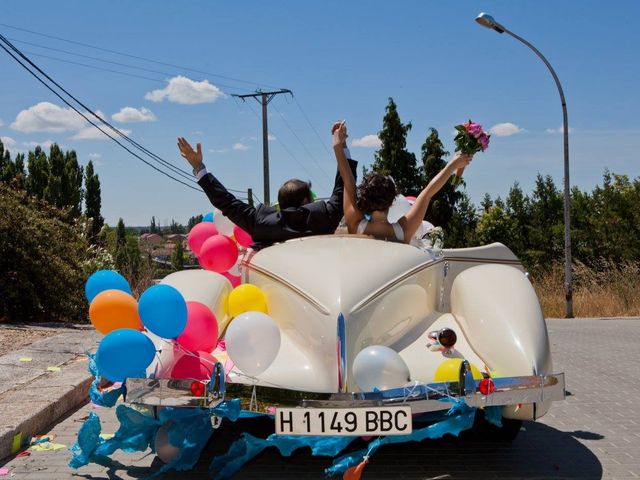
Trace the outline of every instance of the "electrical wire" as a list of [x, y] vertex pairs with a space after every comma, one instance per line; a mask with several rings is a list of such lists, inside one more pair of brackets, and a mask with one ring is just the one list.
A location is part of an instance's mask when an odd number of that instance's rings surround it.
[[[196, 191], [201, 190], [175, 177], [163, 170], [152, 164], [131, 150], [95, 123], [43, 80], [8, 49], [5, 44], [12, 45], [0, 33], [0, 47], [31, 75], [68, 106], [77, 113], [89, 123], [128, 152], [155, 170], [173, 180]], [[120, 132], [102, 119], [87, 107], [83, 106], [86, 109], [95, 117], [115, 131]], [[20, 56], [26, 58], [23, 54]], [[31, 64], [33, 62], [27, 61]]]
[[298, 101], [296, 97], [292, 93], [292, 97], [294, 102], [297, 106], [305, 119], [316, 135], [321, 144], [329, 156], [331, 157], [333, 154], [327, 146], [325, 142], [320, 135]]
[[100, 47], [82, 42], [70, 40], [63, 38], [3, 23], [0, 23], [1, 26], [51, 39], [73, 44], [105, 52], [123, 56], [135, 59], [157, 64], [171, 67], [224, 79], [246, 84], [256, 87], [261, 85], [265, 87], [276, 88], [281, 88], [272, 85], [251, 81], [241, 79], [210, 72], [152, 59], [140, 56]]

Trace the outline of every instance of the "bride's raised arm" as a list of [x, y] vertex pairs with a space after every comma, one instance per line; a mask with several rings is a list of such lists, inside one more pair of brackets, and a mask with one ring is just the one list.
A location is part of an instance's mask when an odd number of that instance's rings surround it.
[[362, 219], [364, 215], [356, 206], [356, 183], [345, 152], [346, 147], [347, 129], [344, 122], [335, 122], [332, 128], [333, 142], [333, 147], [337, 162], [339, 171], [344, 184], [343, 203], [343, 209], [345, 220], [349, 233], [355, 233], [357, 229], [358, 224]]
[[455, 171], [463, 171], [472, 159], [472, 155], [457, 153], [452, 159], [429, 183], [420, 193], [411, 208], [399, 221], [404, 233], [405, 242], [409, 243], [414, 234], [417, 230], [425, 216], [428, 206], [431, 200], [447, 182]]

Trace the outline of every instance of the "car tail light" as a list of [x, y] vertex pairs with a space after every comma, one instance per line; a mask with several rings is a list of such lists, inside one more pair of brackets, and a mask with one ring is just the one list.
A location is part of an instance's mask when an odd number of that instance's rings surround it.
[[478, 386], [479, 390], [483, 395], [487, 395], [493, 393], [495, 390], [495, 385], [492, 379], [490, 378], [484, 378], [484, 379], [480, 381]]
[[206, 390], [206, 387], [204, 383], [199, 381], [193, 381], [190, 385], [190, 390], [192, 395], [198, 397], [203, 396]]
[[452, 348], [455, 344], [457, 340], [457, 335], [452, 329], [448, 328], [443, 328], [438, 332], [437, 337], [438, 342], [444, 347], [448, 349]]

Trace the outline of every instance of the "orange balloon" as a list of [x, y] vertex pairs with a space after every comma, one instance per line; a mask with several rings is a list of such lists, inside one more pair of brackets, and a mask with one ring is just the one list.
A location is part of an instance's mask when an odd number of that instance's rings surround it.
[[143, 326], [138, 314], [138, 304], [135, 298], [129, 294], [120, 290], [106, 290], [98, 294], [90, 304], [89, 313], [90, 320], [97, 330], [104, 334], [120, 328], [129, 328], [138, 330], [142, 330]]

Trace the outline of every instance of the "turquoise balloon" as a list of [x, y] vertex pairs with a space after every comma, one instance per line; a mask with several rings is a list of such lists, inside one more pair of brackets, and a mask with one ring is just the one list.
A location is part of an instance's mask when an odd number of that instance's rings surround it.
[[87, 300], [91, 303], [95, 296], [104, 291], [113, 289], [123, 291], [130, 294], [133, 293], [128, 282], [120, 273], [112, 270], [100, 270], [93, 273], [88, 279], [85, 285], [85, 293]]
[[154, 344], [147, 336], [138, 330], [124, 328], [115, 330], [104, 336], [98, 347], [95, 359], [99, 374], [108, 379], [115, 382], [121, 382], [128, 378], [145, 376], [145, 371], [152, 362], [156, 353]]
[[204, 213], [202, 221], [209, 222], [214, 222], [214, 213], [212, 212], [210, 212], [205, 214]]
[[187, 306], [186, 302], [178, 290], [171, 286], [163, 284], [158, 284], [147, 289], [141, 296], [138, 303], [138, 312], [143, 324], [148, 330], [162, 338], [171, 339], [178, 337], [186, 327], [187, 319]]

